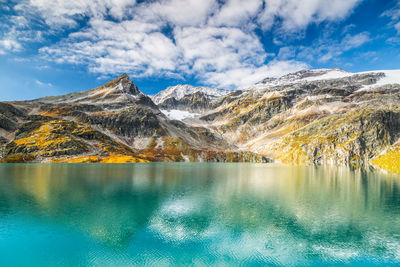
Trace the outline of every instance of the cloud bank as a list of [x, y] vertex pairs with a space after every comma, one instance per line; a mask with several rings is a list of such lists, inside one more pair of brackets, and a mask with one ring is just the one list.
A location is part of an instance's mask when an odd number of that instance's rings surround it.
[[[288, 38], [298, 38], [310, 24], [342, 20], [351, 13], [361, 0], [229, 0], [225, 1], [209, 0], [166, 0], [138, 2], [131, 0], [81, 0], [77, 1], [49, 0], [23, 0], [3, 6], [14, 11], [0, 27], [6, 29], [0, 39], [0, 53], [22, 51], [24, 42], [43, 42], [44, 44], [39, 50], [40, 55], [50, 61], [83, 65], [91, 72], [108, 77], [124, 71], [134, 78], [155, 77], [184, 79], [192, 76], [203, 84], [226, 88], [245, 87], [267, 76], [277, 76], [309, 66], [299, 58], [314, 57], [326, 61], [342, 52], [361, 45], [369, 40], [368, 32], [352, 36], [347, 34], [342, 40], [332, 44], [322, 41], [313, 48], [306, 48], [301, 51], [293, 51], [289, 48], [284, 48], [278, 55], [264, 47], [258, 32], [272, 32], [278, 42], [282, 43]], [[52, 36], [63, 36], [58, 40], [51, 44], [42, 41]], [[300, 55], [297, 59], [292, 55]]]

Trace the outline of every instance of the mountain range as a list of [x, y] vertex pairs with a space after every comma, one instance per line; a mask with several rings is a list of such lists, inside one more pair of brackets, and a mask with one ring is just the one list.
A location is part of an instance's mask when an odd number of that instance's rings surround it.
[[123, 162], [178, 161], [255, 162], [278, 162], [290, 164], [325, 164], [346, 165], [358, 168], [373, 166], [400, 174], [400, 70], [376, 71], [357, 73], [350, 73], [338, 68], [329, 69], [303, 70], [276, 78], [268, 77], [249, 87], [230, 91], [213, 88], [184, 85], [169, 87], [153, 96], [144, 95], [126, 74], [124, 74], [100, 87], [91, 90], [27, 101], [0, 102], [0, 157], [3, 162]]

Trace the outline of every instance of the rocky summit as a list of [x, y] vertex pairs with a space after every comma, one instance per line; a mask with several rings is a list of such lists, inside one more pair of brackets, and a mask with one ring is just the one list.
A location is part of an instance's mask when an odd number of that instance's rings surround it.
[[400, 174], [400, 70], [351, 73], [338, 68], [332, 69], [305, 70], [278, 77], [267, 77], [250, 87], [229, 91], [212, 88], [181, 85], [170, 87], [153, 96], [144, 95], [126, 74], [92, 90], [22, 102], [0, 102], [0, 157], [3, 162], [136, 162], [159, 161], [278, 162], [293, 164], [324, 164], [347, 165], [356, 168], [374, 166]]

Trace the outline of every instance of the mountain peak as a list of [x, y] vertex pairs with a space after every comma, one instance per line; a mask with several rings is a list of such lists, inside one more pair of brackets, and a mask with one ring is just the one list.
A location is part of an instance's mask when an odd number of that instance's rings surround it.
[[108, 87], [112, 88], [116, 88], [125, 93], [133, 95], [136, 95], [141, 93], [138, 88], [133, 82], [130, 78], [126, 73], [125, 73], [110, 81], [103, 85], [102, 88]]
[[171, 86], [159, 92], [155, 95], [152, 98], [155, 103], [158, 104], [164, 101], [169, 98], [176, 98], [174, 99], [179, 100], [181, 99], [187, 95], [189, 95], [200, 92], [211, 97], [217, 97], [225, 95], [229, 93], [229, 91], [220, 89], [201, 86], [194, 86], [186, 84], [182, 85]]
[[88, 103], [111, 103], [127, 101], [125, 100], [128, 99], [130, 100], [135, 99], [139, 96], [141, 97], [144, 96], [139, 90], [138, 88], [132, 81], [127, 74], [123, 74], [108, 82], [103, 85], [93, 89], [85, 91], [75, 92], [70, 94], [51, 97], [41, 98], [37, 101], [52, 103], [71, 103], [75, 102]]
[[334, 67], [329, 70], [334, 71], [339, 71], [346, 72], [346, 71], [338, 67]]

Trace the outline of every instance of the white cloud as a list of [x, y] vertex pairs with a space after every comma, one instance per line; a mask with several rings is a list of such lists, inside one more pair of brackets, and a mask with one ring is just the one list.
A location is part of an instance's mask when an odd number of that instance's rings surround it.
[[241, 26], [245, 25], [261, 11], [263, 2], [260, 0], [228, 0], [216, 13], [210, 20], [210, 24], [220, 26]]
[[153, 1], [148, 4], [138, 6], [137, 14], [144, 19], [152, 22], [159, 21], [162, 23], [171, 23], [177, 26], [199, 26], [205, 24], [213, 11], [218, 7], [217, 1], [213, 0], [162, 0], [160, 1]]
[[0, 53], [5, 55], [6, 51], [11, 51], [16, 52], [21, 50], [22, 48], [21, 44], [17, 41], [14, 39], [9, 39], [5, 38], [5, 39], [0, 40]]
[[[383, 16], [389, 17], [391, 20], [389, 23], [389, 27], [394, 27], [394, 29], [396, 29], [398, 36], [400, 33], [400, 0], [398, 0], [394, 7], [384, 12], [382, 15]], [[389, 41], [393, 38], [391, 38], [387, 41], [391, 42]]]
[[18, 52], [23, 50], [23, 42], [38, 42], [43, 41], [42, 31], [38, 30], [33, 30], [30, 25], [29, 20], [23, 16], [19, 15], [4, 15], [2, 21], [0, 21], [0, 54], [4, 54], [8, 52]]
[[347, 34], [341, 42], [340, 45], [340, 49], [346, 51], [347, 51], [351, 49], [356, 48], [370, 41], [369, 33], [368, 32], [365, 32], [361, 33], [354, 35]]
[[40, 86], [44, 86], [51, 87], [54, 86], [50, 83], [46, 83], [39, 80], [35, 80], [35, 84], [39, 85]]
[[398, 34], [400, 34], [400, 22], [399, 22], [394, 25], [394, 26], [397, 31]]
[[324, 63], [339, 56], [345, 52], [350, 50], [361, 46], [371, 40], [368, 32], [364, 32], [354, 35], [347, 34], [341, 41], [321, 39], [319, 40], [309, 47], [303, 47], [298, 50], [300, 50], [297, 54], [298, 58], [307, 60], [308, 61], [313, 61], [315, 60]]
[[400, 45], [400, 37], [395, 36], [397, 37], [392, 37], [386, 40], [386, 44], [387, 43], [391, 45]]
[[[241, 87], [249, 85], [267, 76], [276, 76], [308, 66], [302, 62], [291, 60], [296, 54], [296, 49], [282, 48], [278, 56], [266, 50], [255, 31], [261, 28], [267, 32], [274, 24], [276, 31], [290, 34], [303, 30], [311, 23], [340, 20], [347, 16], [361, 0], [267, 0], [228, 0], [224, 1], [210, 0], [157, 0], [138, 3], [134, 0], [82, 0], [76, 1], [54, 0], [21, 0], [13, 7], [17, 14], [13, 20], [9, 19], [7, 29], [0, 38], [0, 53], [22, 50], [25, 42], [42, 42], [50, 35], [63, 36], [57, 33], [72, 32], [56, 43], [39, 48], [40, 55], [50, 61], [84, 65], [92, 72], [105, 76], [125, 72], [134, 78], [155, 76], [181, 78], [196, 77], [200, 82], [221, 87]], [[369, 41], [361, 36], [350, 36], [340, 44], [333, 44], [334, 50], [324, 43], [326, 52], [322, 50], [311, 54], [324, 54], [326, 59], [339, 54], [339, 49], [350, 49]], [[282, 41], [275, 38], [274, 43], [282, 46]], [[40, 30], [34, 29], [31, 23], [36, 23]], [[6, 36], [5, 32], [13, 32]]]
[[266, 30], [271, 29], [274, 23], [279, 22], [284, 30], [291, 31], [295, 31], [304, 28], [311, 23], [319, 23], [323, 21], [334, 21], [343, 19], [349, 15], [349, 14], [361, 0], [332, 0], [328, 1], [324, 0], [264, 0], [265, 8], [258, 19], [262, 26]]
[[296, 53], [296, 51], [295, 47], [283, 47], [279, 49], [278, 58], [281, 59], [287, 59], [295, 57]]
[[209, 27], [205, 28], [191, 28], [177, 29], [175, 32], [175, 39], [178, 46], [179, 50], [183, 52], [183, 60], [187, 65], [186, 67], [191, 74], [195, 75], [206, 84], [224, 88], [244, 87], [252, 84], [260, 80], [266, 76], [271, 76], [280, 75], [292, 70], [297, 70], [306, 66], [297, 62], [273, 62], [267, 65], [264, 65], [266, 58], [272, 55], [266, 53], [258, 38], [253, 34], [246, 33], [237, 28], [219, 27]]
[[99, 18], [109, 14], [115, 19], [124, 19], [131, 11], [136, 2], [135, 0], [75, 0], [71, 1], [59, 0], [25, 0], [16, 5], [14, 9], [24, 14], [35, 15], [41, 17], [47, 24], [53, 28], [64, 27], [75, 27], [78, 25], [77, 20], [81, 19], [86, 16]]
[[223, 88], [244, 88], [257, 82], [267, 77], [279, 77], [285, 74], [303, 69], [308, 69], [310, 66], [303, 62], [293, 61], [277, 61], [273, 60], [269, 64], [258, 67], [249, 66], [234, 68], [230, 69], [224, 72], [210, 72], [204, 73], [203, 79], [207, 84], [217, 86]]
[[39, 51], [49, 59], [53, 59], [60, 63], [65, 62], [79, 64], [87, 64], [91, 71], [102, 74], [113, 74], [123, 72], [128, 72], [134, 75], [134, 77], [157, 75], [157, 72], [172, 72], [176, 66], [176, 58], [178, 58], [178, 52], [173, 42], [159, 31], [158, 26], [152, 24], [134, 21], [113, 22], [97, 19], [93, 19], [90, 23], [90, 27], [80, 32], [71, 34], [68, 38], [57, 44], [50, 47], [44, 47]]
[[180, 51], [182, 51], [185, 61], [189, 63], [195, 71], [201, 70], [216, 71], [224, 71], [230, 68], [248, 64], [259, 65], [263, 63], [266, 56], [262, 45], [257, 37], [253, 34], [248, 34], [237, 28], [217, 27], [206, 27], [200, 28], [188, 27], [186, 28], [177, 28], [174, 33], [175, 40]]
[[64, 41], [51, 47], [42, 48], [40, 52], [49, 59], [53, 59], [61, 63], [87, 64], [90, 70], [97, 73], [114, 75], [119, 72], [126, 72], [135, 77], [139, 77], [155, 75], [178, 77], [182, 75], [190, 75], [195, 76], [205, 82], [215, 84], [216, 79], [211, 79], [207, 73], [221, 73], [241, 69], [253, 72], [258, 69], [263, 70], [270, 70], [262, 67], [266, 58], [271, 55], [266, 53], [258, 38], [252, 33], [246, 33], [237, 28], [219, 27], [176, 27], [172, 33], [174, 42], [159, 31], [158, 25], [134, 21], [124, 21], [120, 23], [98, 20], [90, 21], [90, 27], [84, 31], [72, 34]]

